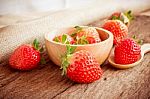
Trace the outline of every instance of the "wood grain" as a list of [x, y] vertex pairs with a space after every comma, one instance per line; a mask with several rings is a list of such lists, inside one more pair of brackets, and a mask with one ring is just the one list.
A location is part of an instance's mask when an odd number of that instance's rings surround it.
[[[144, 59], [140, 64], [133, 68], [124, 70], [119, 70], [111, 67], [107, 62], [101, 66], [104, 72], [104, 73], [103, 77], [99, 80], [93, 83], [89, 84], [78, 84], [71, 81], [65, 77], [60, 76], [61, 72], [59, 68], [60, 67], [55, 66], [51, 61], [46, 65], [44, 67], [40, 66], [40, 67], [34, 70], [25, 72], [17, 71], [12, 69], [7, 65], [1, 65], [0, 68], [0, 99], [4, 98], [7, 99], [146, 99], [150, 98], [150, 53], [147, 53], [144, 58]], [[137, 16], [129, 28], [130, 34], [129, 32], [129, 36], [133, 35], [134, 34], [144, 40], [144, 43], [150, 43], [150, 17], [146, 16]], [[99, 26], [100, 21], [96, 21], [90, 25]]]

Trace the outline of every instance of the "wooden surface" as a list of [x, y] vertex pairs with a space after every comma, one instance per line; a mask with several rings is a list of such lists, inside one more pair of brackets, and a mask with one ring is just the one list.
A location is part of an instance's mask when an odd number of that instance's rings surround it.
[[[89, 84], [78, 84], [71, 81], [65, 77], [63, 77], [62, 78], [60, 69], [51, 62], [50, 62], [46, 65], [42, 67], [42, 66], [34, 70], [26, 72], [22, 72], [11, 69], [8, 65], [4, 65], [0, 66], [0, 99], [4, 99], [2, 98], [9, 99], [149, 99], [150, 97], [150, 53], [147, 53], [144, 58], [144, 59], [140, 64], [133, 68], [125, 70], [120, 70], [113, 68], [108, 64], [102, 65], [102, 68], [104, 72], [103, 77], [99, 80], [93, 83]], [[137, 16], [133, 22], [132, 22], [130, 27], [129, 29], [130, 33], [129, 35], [135, 34], [138, 38], [139, 37], [144, 40], [144, 43], [150, 43], [150, 17], [148, 16]], [[93, 23], [93, 25], [97, 26], [99, 22], [98, 20], [97, 22]]]

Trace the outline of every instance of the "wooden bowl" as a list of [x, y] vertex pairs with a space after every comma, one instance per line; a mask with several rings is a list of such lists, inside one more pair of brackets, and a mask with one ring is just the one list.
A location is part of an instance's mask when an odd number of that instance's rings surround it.
[[[70, 46], [75, 46], [77, 47], [75, 51], [84, 50], [90, 51], [94, 56], [99, 63], [100, 64], [101, 64], [105, 61], [109, 54], [113, 45], [113, 37], [112, 33], [104, 29], [96, 27], [93, 27], [97, 30], [102, 41], [99, 43], [90, 44], [84, 45], [72, 45]], [[53, 40], [54, 37], [59, 35], [62, 34], [66, 33], [72, 28], [63, 28], [61, 29], [54, 30], [49, 32], [51, 33], [45, 34], [45, 43], [48, 54], [50, 58], [56, 65], [60, 66], [61, 64], [61, 57], [66, 51], [66, 44], [63, 44], [55, 42]], [[85, 27], [87, 26], [83, 26], [81, 27]]]

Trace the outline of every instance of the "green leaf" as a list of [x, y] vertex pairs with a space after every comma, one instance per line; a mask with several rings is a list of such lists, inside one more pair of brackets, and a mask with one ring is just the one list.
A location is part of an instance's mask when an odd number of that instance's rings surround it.
[[85, 44], [89, 44], [88, 40], [84, 39], [83, 42]]
[[77, 47], [76, 46], [72, 46], [70, 50], [70, 54], [74, 53], [74, 52]]
[[132, 11], [130, 10], [124, 13], [124, 15], [127, 16], [127, 17], [129, 20], [130, 21], [134, 19], [133, 14], [132, 16]]
[[118, 18], [120, 17], [113, 16], [112, 15], [112, 20], [120, 19]]
[[69, 65], [68, 59], [67, 61], [66, 59], [63, 63], [61, 68], [63, 69], [62, 74], [62, 75], [66, 74], [67, 70], [67, 68]]
[[138, 40], [138, 42], [137, 43], [141, 45], [143, 44], [143, 40]]
[[67, 46], [66, 44], [67, 54], [70, 54], [71, 45], [70, 47], [69, 43]]
[[59, 41], [58, 37], [55, 37], [54, 40], [55, 42], [59, 42]]
[[70, 44], [68, 40], [65, 44]]
[[77, 46], [74, 46], [66, 45], [67, 53], [67, 55], [71, 54], [75, 51], [76, 47]]
[[136, 36], [134, 35], [131, 37], [134, 39], [136, 39]]
[[68, 67], [70, 63], [69, 64], [69, 59], [73, 56], [71, 54], [73, 53], [76, 47], [73, 46], [72, 48], [69, 44], [67, 45], [66, 46], [66, 50], [67, 50], [65, 54], [61, 56], [61, 68], [59, 69], [64, 69], [62, 71], [62, 75], [66, 74], [67, 70]]
[[65, 43], [67, 39], [67, 35], [63, 34], [62, 37], [62, 43]]
[[74, 32], [69, 36], [74, 37], [77, 35], [76, 31]]
[[75, 37], [77, 34], [78, 33], [82, 31], [82, 27], [78, 26], [73, 27], [76, 29], [70, 36], [73, 37]]
[[77, 26], [73, 27], [77, 29], [77, 30], [81, 30], [82, 28], [79, 26]]
[[33, 42], [33, 45], [36, 50], [40, 49], [39, 48], [39, 42], [36, 38]]
[[86, 45], [84, 44], [89, 44], [89, 43], [85, 36], [82, 36], [81, 38], [77, 40], [77, 43], [79, 44]]

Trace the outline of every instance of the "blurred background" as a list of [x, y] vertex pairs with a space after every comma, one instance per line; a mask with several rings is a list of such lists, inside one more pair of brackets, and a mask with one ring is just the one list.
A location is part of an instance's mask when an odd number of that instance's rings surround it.
[[[97, 6], [102, 9], [106, 7], [110, 9], [116, 9], [115, 7], [121, 8], [125, 9], [130, 9], [131, 5], [136, 6], [131, 8], [135, 8], [139, 9], [142, 8], [143, 10], [143, 6], [145, 6], [144, 9], [148, 9], [149, 6], [150, 8], [150, 0], [0, 0], [0, 27], [4, 27], [2, 26], [13, 24], [19, 22], [26, 21], [39, 18], [45, 16], [52, 14], [59, 11], [63, 11], [67, 9], [76, 9], [87, 8], [91, 6]], [[112, 5], [114, 6], [111, 6]], [[128, 7], [129, 5], [129, 8]]]
[[24, 13], [35, 12], [39, 13], [37, 12], [53, 11], [61, 10], [67, 8], [76, 8], [84, 6], [92, 5], [94, 2], [98, 2], [100, 0], [43, 0], [45, 1], [41, 0], [0, 0], [0, 14], [4, 15], [5, 14], [17, 14]]

